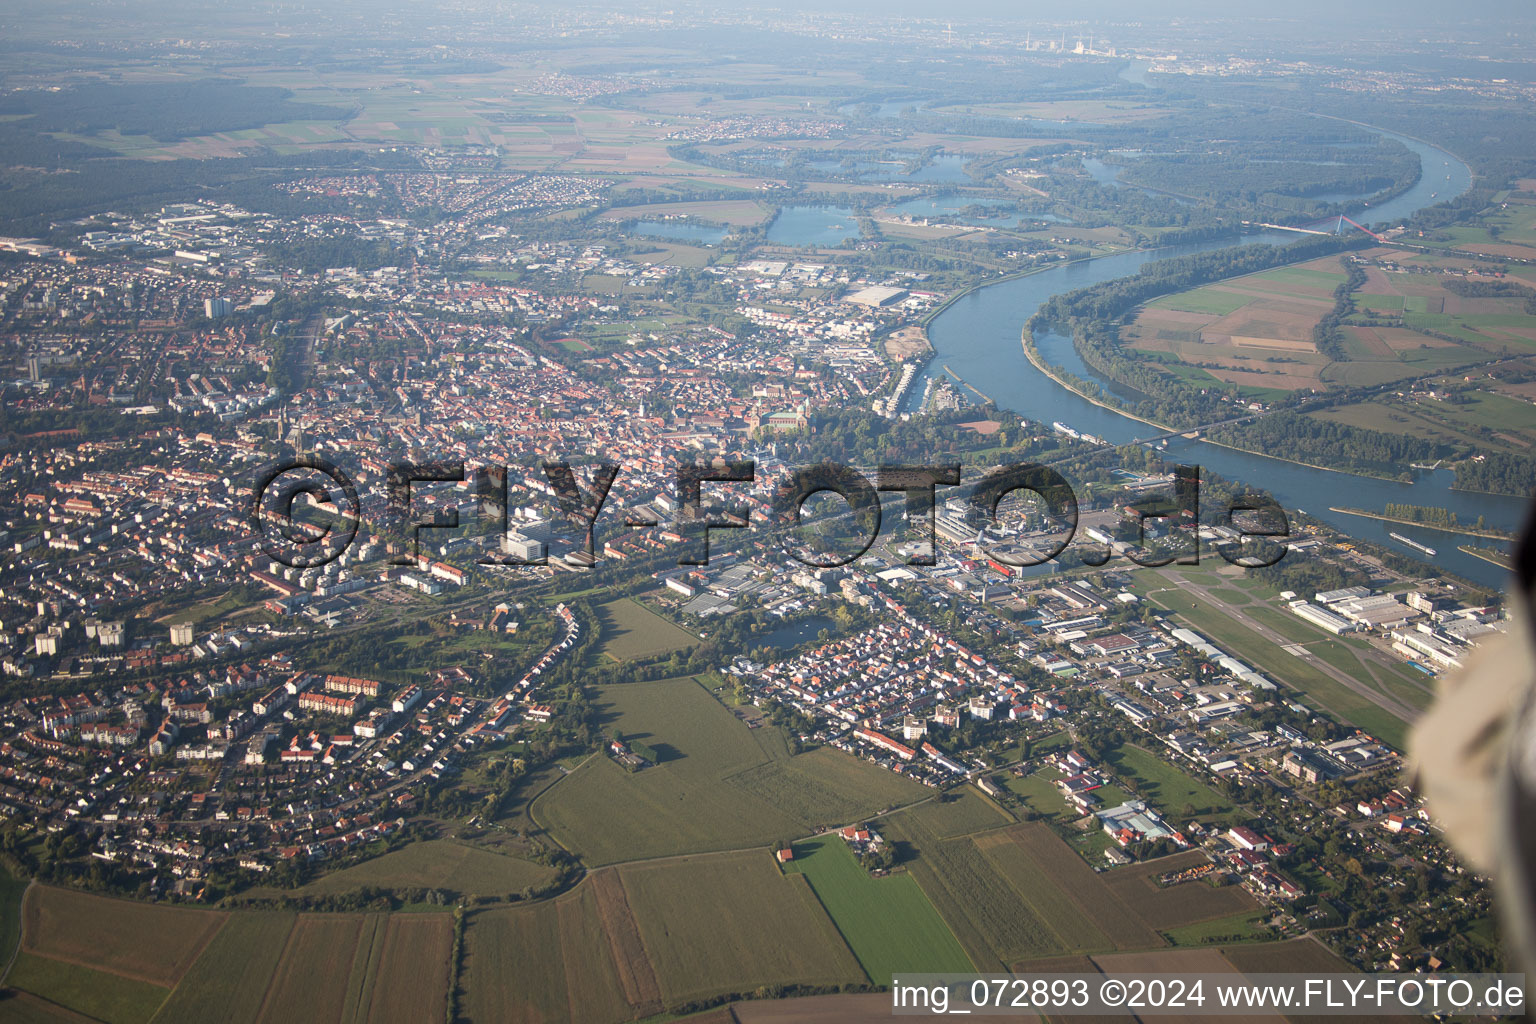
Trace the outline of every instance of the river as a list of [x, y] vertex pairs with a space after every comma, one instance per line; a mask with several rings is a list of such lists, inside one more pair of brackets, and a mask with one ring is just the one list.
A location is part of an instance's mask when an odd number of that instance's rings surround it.
[[[1030, 275], [982, 287], [960, 297], [927, 325], [935, 356], [912, 386], [909, 409], [919, 402], [929, 377], [946, 372], [980, 388], [1000, 406], [1043, 424], [1059, 421], [1117, 444], [1157, 433], [1156, 429], [1083, 399], [1035, 368], [1025, 357], [1021, 343], [1022, 327], [1043, 303], [1058, 293], [1130, 275], [1151, 260], [1233, 246], [1238, 240], [1225, 240], [1127, 253], [1058, 266]], [[1457, 550], [1458, 543], [1491, 544], [1457, 535], [1333, 513], [1330, 506], [1363, 508], [1378, 511], [1391, 502], [1447, 507], [1468, 524], [1482, 514], [1488, 526], [1514, 530], [1523, 521], [1524, 499], [1451, 490], [1454, 477], [1448, 470], [1418, 471], [1410, 484], [1300, 466], [1278, 459], [1180, 438], [1168, 442], [1164, 456], [1168, 461], [1202, 466], [1227, 478], [1268, 490], [1285, 509], [1301, 509], [1350, 535], [1375, 541], [1397, 552], [1489, 586], [1503, 587], [1507, 574], [1501, 568]], [[1421, 141], [1378, 129], [1372, 129], [1407, 146], [1421, 158], [1422, 173], [1416, 186], [1356, 217], [1364, 223], [1377, 224], [1405, 217], [1422, 208], [1461, 195], [1471, 186], [1471, 170], [1453, 155]], [[1047, 363], [1062, 366], [1082, 378], [1110, 384], [1085, 366], [1067, 337], [1043, 332], [1035, 341]], [[1394, 531], [1438, 550], [1433, 559], [1389, 538]], [[1291, 233], [1271, 232], [1239, 240], [1279, 244], [1295, 240]]]

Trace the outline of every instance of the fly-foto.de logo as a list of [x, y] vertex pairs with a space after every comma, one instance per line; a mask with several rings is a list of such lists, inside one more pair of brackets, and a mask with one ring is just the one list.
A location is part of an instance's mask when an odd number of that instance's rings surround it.
[[[765, 497], [752, 460], [676, 465], [665, 517], [628, 510], [605, 529], [657, 530], [676, 547], [678, 566], [708, 566], [713, 531], [749, 529], [763, 531], [790, 556], [809, 567], [834, 568], [863, 557], [881, 536], [894, 506], [909, 540], [905, 565], [936, 566], [939, 488], [960, 488], [958, 512], [946, 516], [952, 538], [957, 520], [976, 532], [965, 552], [1008, 572], [1057, 560], [1079, 534], [1080, 506], [1072, 485], [1055, 469], [1032, 462], [994, 467], [967, 481], [960, 465], [884, 465], [870, 472], [830, 461], [781, 473]], [[316, 568], [339, 558], [356, 540], [364, 515], [357, 485], [346, 470], [308, 454], [273, 465], [258, 475], [247, 504], [247, 519], [268, 558], [292, 568]], [[548, 565], [545, 551], [509, 551], [497, 541], [508, 536], [510, 475], [507, 466], [401, 461], [387, 467], [384, 508], [373, 528], [400, 537], [405, 550], [391, 558], [395, 565], [412, 565], [420, 561], [421, 530], [460, 528], [458, 506], [424, 516], [417, 504], [423, 484], [471, 485], [479, 520], [488, 524], [486, 549], [473, 553], [477, 565]], [[1200, 467], [1175, 466], [1168, 493], [1117, 506], [1117, 537], [1097, 527], [1073, 553], [1085, 565], [1103, 565], [1118, 552], [1141, 566], [1199, 563]], [[1285, 555], [1289, 524], [1283, 510], [1266, 494], [1244, 494], [1226, 503], [1212, 520], [1226, 540], [1215, 549], [1229, 563], [1250, 569], [1274, 564]], [[541, 491], [554, 496], [561, 518], [583, 536], [577, 550], [588, 566], [598, 557], [597, 528], [622, 467], [614, 462], [591, 465], [585, 487], [569, 462], [543, 462]], [[807, 516], [807, 504], [818, 495], [836, 495], [843, 507]], [[295, 515], [299, 496], [308, 496], [309, 515]], [[705, 502], [705, 485], [725, 502]]]

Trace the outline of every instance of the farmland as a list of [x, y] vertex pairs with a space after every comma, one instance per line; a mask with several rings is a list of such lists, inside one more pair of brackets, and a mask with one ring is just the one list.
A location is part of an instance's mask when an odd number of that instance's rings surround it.
[[1087, 923], [1108, 938], [1114, 948], [1129, 949], [1160, 945], [1161, 941], [1137, 907], [1122, 899], [1106, 882], [1106, 876], [1096, 873], [1046, 826], [1036, 823], [1016, 826], [984, 840], [991, 848], [988, 852], [994, 863], [1007, 866], [1002, 874], [1057, 932], [1063, 952], [1085, 948], [1093, 936], [1081, 927]]
[[872, 981], [886, 985], [894, 973], [916, 971], [946, 971], [967, 972], [975, 969], [953, 935], [915, 881], [906, 874], [873, 879], [839, 837], [827, 835], [795, 843], [795, 858], [785, 869], [805, 877]]
[[19, 947], [20, 938], [22, 901], [28, 884], [25, 880], [15, 877], [0, 864], [0, 958], [8, 958], [11, 953]]
[[[1468, 297], [1450, 289], [1467, 268], [1447, 258], [1384, 246], [1362, 252], [1364, 283], [1351, 295], [1355, 312], [1340, 326], [1338, 359], [1319, 349], [1313, 331], [1335, 305], [1334, 290], [1345, 281], [1345, 263], [1335, 256], [1209, 284], [1149, 302], [1123, 334], [1128, 346], [1161, 362], [1165, 369], [1194, 384], [1220, 382], [1237, 386], [1247, 396], [1268, 400], [1299, 389], [1376, 385], [1429, 376], [1453, 367], [1536, 353], [1536, 319], [1527, 314], [1519, 296]], [[1496, 382], [1464, 390], [1467, 401], [1423, 403], [1390, 396], [1313, 413], [1320, 418], [1459, 445], [1487, 444], [1513, 451], [1526, 449], [1536, 436], [1536, 413], [1526, 400], [1497, 394]]]
[[1242, 930], [1224, 927], [1229, 918], [1257, 913], [1258, 907], [1250, 895], [1239, 887], [1217, 888], [1199, 882], [1161, 889], [1148, 878], [1204, 858], [1193, 852], [1142, 865], [1098, 873], [1043, 823], [1015, 824], [948, 838], [941, 837], [945, 811], [939, 803], [926, 803], [892, 816], [883, 826], [889, 837], [901, 840], [916, 857], [906, 864], [973, 960], [984, 970], [994, 964], [1015, 965], [1060, 955], [1157, 948], [1168, 945], [1160, 930], [1223, 921], [1222, 936]]
[[925, 825], [941, 838], [950, 838], [1011, 824], [1013, 820], [994, 803], [971, 788], [967, 787], [954, 792], [945, 794], [923, 806], [922, 815]]
[[33, 886], [23, 904], [23, 951], [34, 956], [79, 965], [161, 986], [173, 986], [189, 968], [224, 922], [226, 915], [210, 911], [179, 908], [102, 897], [46, 886]]
[[190, 969], [155, 1018], [155, 1024], [199, 1024], [216, 1011], [229, 1024], [256, 1024], [263, 1001], [298, 916], [290, 913], [236, 912]]
[[412, 843], [402, 848], [323, 877], [302, 887], [304, 893], [335, 894], [351, 892], [364, 887], [391, 889], [438, 888], [462, 895], [499, 897], [548, 882], [552, 875], [551, 869], [530, 862], [447, 840], [426, 840]]
[[432, 1020], [438, 1016], [446, 1000], [452, 972], [451, 957], [453, 929], [448, 915], [439, 914], [391, 915], [383, 926], [383, 945], [375, 968], [372, 963], [365, 978], [372, 981], [371, 990], [364, 993], [354, 1020], [372, 1022], [403, 1022]]
[[1315, 939], [1300, 938], [1261, 947], [1241, 946], [1223, 952], [1224, 956], [1239, 969], [1248, 972], [1309, 972], [1324, 973], [1349, 972], [1349, 965]]
[[339, 1021], [347, 1006], [350, 984], [341, 984], [341, 978], [352, 979], [359, 943], [366, 942], [370, 947], [381, 915], [301, 915], [291, 933], [265, 999], [259, 1021], [272, 1023], [297, 1019]]
[[[755, 850], [598, 870], [578, 888], [550, 902], [474, 912], [466, 921], [463, 1014], [470, 1021], [620, 1021], [655, 1014], [665, 1006], [775, 984], [835, 985], [861, 982], [864, 974], [803, 879], [781, 875], [765, 851]], [[794, 943], [774, 938], [795, 935]]]
[[861, 982], [864, 973], [804, 879], [780, 874], [765, 850], [755, 850], [662, 863], [631, 865], [620, 872], [645, 947], [666, 1000], [673, 1004], [721, 992], [746, 991], [772, 984], [838, 985]]
[[11, 989], [5, 995], [5, 1008], [6, 1020], [12, 1024], [90, 1024], [95, 1018], [85, 1016], [25, 992]]
[[1172, 929], [1241, 914], [1258, 914], [1260, 905], [1244, 888], [1234, 885], [1217, 888], [1198, 880], [1161, 888], [1152, 880], [1160, 875], [1204, 862], [1206, 858], [1198, 852], [1187, 852], [1118, 869], [1103, 876], [1106, 886], [1128, 905], [1134, 906], [1141, 915], [1159, 929]]
[[[39, 886], [28, 897], [24, 941], [30, 951], [20, 954], [7, 984], [60, 1006], [114, 1024], [189, 1024], [215, 1019], [241, 1024], [303, 1020], [356, 1024], [401, 1024], [437, 1017], [447, 997], [452, 927], [448, 914], [303, 914], [251, 911], [224, 913], [142, 904]], [[80, 944], [95, 944], [98, 952], [90, 967], [80, 964]], [[61, 931], [73, 922], [73, 937]]]
[[[613, 950], [617, 948], [608, 937], [595, 899], [586, 895], [590, 888], [585, 886], [556, 900], [527, 906], [476, 911], [466, 921], [464, 962], [460, 979], [462, 1016], [477, 1024], [495, 1024], [555, 1020], [625, 1020], [638, 1015], [626, 1000]], [[631, 965], [634, 970], [648, 970], [643, 955]], [[654, 1001], [643, 1009], [652, 1012], [660, 1006]]]
[[608, 657], [620, 662], [683, 649], [695, 645], [697, 638], [630, 599], [623, 599], [598, 606], [602, 636], [602, 650]]
[[1246, 388], [1282, 392], [1318, 385], [1330, 360], [1318, 351], [1312, 336], [1314, 326], [1334, 307], [1333, 291], [1346, 277], [1337, 256], [1210, 284], [1150, 302], [1125, 334], [1129, 346], [1187, 370], [1190, 380], [1220, 381]]
[[985, 971], [1014, 961], [1057, 953], [1061, 944], [1050, 928], [1020, 897], [1016, 889], [997, 871], [969, 837], [942, 840], [923, 818], [924, 805], [888, 819], [884, 827], [888, 837], [902, 841], [917, 856], [906, 865], [979, 970]]
[[32, 993], [69, 1010], [113, 1024], [146, 1024], [167, 996], [168, 990], [162, 986], [22, 952], [17, 958], [7, 978], [7, 984], [24, 992]]
[[531, 809], [535, 819], [591, 865], [681, 853], [764, 846], [780, 838], [806, 833], [814, 824], [833, 824], [928, 795], [923, 787], [834, 750], [818, 750], [790, 757], [782, 732], [770, 726], [750, 730], [693, 678], [600, 687], [595, 696], [604, 732], [616, 727], [628, 738], [639, 738], [658, 752], [661, 763], [631, 774], [607, 757], [593, 757], [538, 798]]
[[692, 202], [662, 203], [617, 207], [601, 214], [599, 219], [611, 221], [644, 218], [648, 219], [685, 217], [737, 226], [754, 226], [766, 220], [770, 212], [769, 206], [755, 200], [722, 200]]

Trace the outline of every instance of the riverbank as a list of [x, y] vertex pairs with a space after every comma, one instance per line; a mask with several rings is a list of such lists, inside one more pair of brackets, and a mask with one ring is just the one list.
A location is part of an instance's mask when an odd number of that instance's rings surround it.
[[1469, 545], [1458, 545], [1458, 550], [1468, 555], [1508, 570], [1514, 569], [1512, 559], [1501, 551]]
[[[1153, 427], [1164, 433], [1179, 432], [1182, 437], [1192, 432], [1180, 432], [1178, 428], [1165, 425], [1130, 412], [1119, 406], [1087, 393], [1056, 372], [1055, 368], [1047, 364], [1034, 345], [1032, 337], [1027, 327], [1023, 328], [1021, 340], [1028, 361], [1040, 372], [1056, 384], [1094, 405], [1121, 416]], [[1249, 455], [1253, 455], [1311, 469], [1354, 476], [1370, 477], [1375, 479], [1394, 480], [1393, 477], [1375, 476], [1357, 471], [1313, 464], [1264, 452], [1259, 452], [1211, 439], [1207, 436], [1197, 436], [1198, 442]]]
[[1168, 426], [1130, 412], [1081, 389], [1059, 375], [1053, 367], [1046, 363], [1035, 347], [1033, 337], [1026, 324], [1021, 333], [1021, 343], [1028, 361], [1040, 372], [1059, 386], [1098, 407], [1155, 428], [1162, 433], [1176, 432], [1178, 428]]
[[1330, 506], [1328, 510], [1339, 513], [1373, 519], [1396, 524], [1485, 539], [1498, 540], [1513, 540], [1515, 535], [1502, 531], [1480, 530], [1473, 528], [1425, 522], [1357, 508]]

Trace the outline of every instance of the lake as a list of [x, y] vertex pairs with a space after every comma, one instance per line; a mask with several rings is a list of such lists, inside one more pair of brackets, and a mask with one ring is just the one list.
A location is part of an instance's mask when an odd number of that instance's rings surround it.
[[672, 220], [646, 220], [638, 222], [629, 230], [632, 234], [650, 237], [655, 237], [706, 245], [715, 245], [722, 241], [729, 233], [729, 228], [701, 224], [685, 220], [674, 219]]
[[835, 246], [849, 238], [858, 239], [861, 234], [857, 218], [851, 209], [844, 207], [815, 205], [817, 206], [789, 206], [783, 208], [768, 229], [766, 236], [768, 243], [790, 246], [818, 245]]

